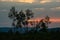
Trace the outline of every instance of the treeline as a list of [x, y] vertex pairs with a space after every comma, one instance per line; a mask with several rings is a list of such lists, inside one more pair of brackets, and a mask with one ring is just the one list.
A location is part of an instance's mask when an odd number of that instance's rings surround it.
[[[11, 7], [10, 11], [8, 15], [9, 18], [12, 19], [13, 19], [12, 26], [17, 27], [15, 28], [19, 28], [20, 26], [20, 28], [25, 27], [27, 27], [27, 32], [28, 30], [28, 26], [29, 28], [28, 24], [30, 23], [27, 21], [34, 17], [34, 12], [32, 10], [28, 9], [24, 10], [26, 11], [21, 10], [20, 12], [16, 11], [15, 7]], [[48, 24], [52, 23], [50, 21], [50, 17], [47, 15], [45, 18], [40, 20], [39, 23], [35, 24], [31, 23], [30, 22], [31, 26], [34, 25], [37, 25], [33, 27], [37, 28], [35, 29], [42, 28], [44, 30], [46, 30], [48, 28]]]

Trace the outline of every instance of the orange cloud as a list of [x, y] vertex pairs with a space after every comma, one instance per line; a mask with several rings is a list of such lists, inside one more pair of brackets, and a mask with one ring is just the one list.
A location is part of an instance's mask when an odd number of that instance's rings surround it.
[[50, 0], [41, 0], [40, 3], [43, 4], [49, 2], [53, 2]]
[[33, 0], [0, 0], [0, 1], [4, 1], [5, 3], [5, 1], [10, 2], [20, 2], [29, 3], [33, 3], [35, 1]]
[[0, 0], [1, 1], [6, 2], [4, 1], [9, 2], [13, 2], [13, 0]]
[[41, 0], [40, 3], [43, 4], [51, 2], [60, 2], [60, 0]]
[[35, 1], [33, 0], [17, 0], [17, 2], [22, 2], [29, 3], [33, 3]]

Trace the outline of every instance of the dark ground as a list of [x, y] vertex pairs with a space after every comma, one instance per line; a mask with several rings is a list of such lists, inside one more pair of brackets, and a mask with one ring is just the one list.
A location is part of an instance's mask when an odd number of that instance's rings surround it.
[[18, 32], [14, 33], [10, 31], [11, 32], [1, 32], [0, 35], [0, 40], [60, 40], [60, 31], [53, 32], [55, 31], [45, 32], [42, 31], [38, 32], [37, 31], [31, 32], [31, 31], [27, 33], [21, 34]]

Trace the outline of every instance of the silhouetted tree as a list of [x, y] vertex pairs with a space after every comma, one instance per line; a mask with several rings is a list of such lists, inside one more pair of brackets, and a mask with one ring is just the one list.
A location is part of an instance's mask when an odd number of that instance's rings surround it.
[[17, 12], [14, 6], [13, 7], [12, 6], [8, 15], [9, 18], [13, 19], [12, 27], [13, 26], [15, 26], [15, 24]]
[[26, 11], [27, 20], [30, 20], [28, 19], [33, 18], [34, 14], [33, 16], [34, 12], [33, 14], [32, 10], [28, 9]]
[[12, 6], [8, 15], [9, 18], [14, 18], [16, 16], [17, 12], [15, 9], [14, 5], [13, 8]]
[[[27, 26], [28, 24], [28, 20], [34, 17], [34, 12], [33, 14], [32, 10], [28, 9], [25, 10], [26, 14], [26, 18], [27, 18], [25, 23], [26, 23]], [[28, 26], [27, 29], [28, 31]], [[32, 23], [31, 22], [31, 24], [32, 24]]]
[[40, 20], [40, 22], [36, 25], [36, 29], [40, 27], [41, 29], [42, 27], [42, 31], [47, 31], [48, 25], [48, 24], [52, 22], [50, 22], [50, 18], [51, 17], [47, 16], [45, 18]]
[[[16, 27], [15, 26], [18, 28], [19, 26], [21, 28], [23, 26], [28, 25], [28, 20], [32, 18], [33, 18], [33, 14], [32, 10], [27, 9], [25, 12], [27, 13], [22, 12], [24, 11], [22, 9], [18, 14], [17, 12], [15, 8], [16, 7], [12, 7], [10, 10], [9, 14], [8, 15], [9, 18], [13, 19], [13, 21], [12, 26]], [[15, 22], [16, 22], [16, 23], [15, 24]], [[28, 29], [28, 28], [27, 27], [27, 29]]]
[[26, 18], [24, 17], [26, 17], [23, 11], [21, 10], [18, 15], [17, 18], [17, 25], [15, 26], [20, 27], [22, 27], [21, 23], [22, 25], [23, 23], [24, 22]]
[[[16, 27], [15, 26], [15, 24], [17, 12], [14, 6], [13, 7], [12, 6], [8, 15], [9, 18], [12, 19], [13, 19], [12, 26]], [[15, 29], [15, 28], [14, 27], [14, 29]]]
[[44, 23], [43, 19], [39, 22], [41, 23], [42, 31], [46, 31], [47, 25], [46, 27], [46, 23]]

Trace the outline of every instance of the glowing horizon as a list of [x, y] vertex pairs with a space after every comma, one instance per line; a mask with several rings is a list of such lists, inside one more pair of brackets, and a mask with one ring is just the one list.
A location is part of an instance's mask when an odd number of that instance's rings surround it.
[[[27, 21], [29, 22], [38, 22], [43, 18], [37, 18], [35, 19], [31, 19]], [[51, 18], [50, 21], [54, 23], [56, 22], [60, 22], [60, 18]]]

